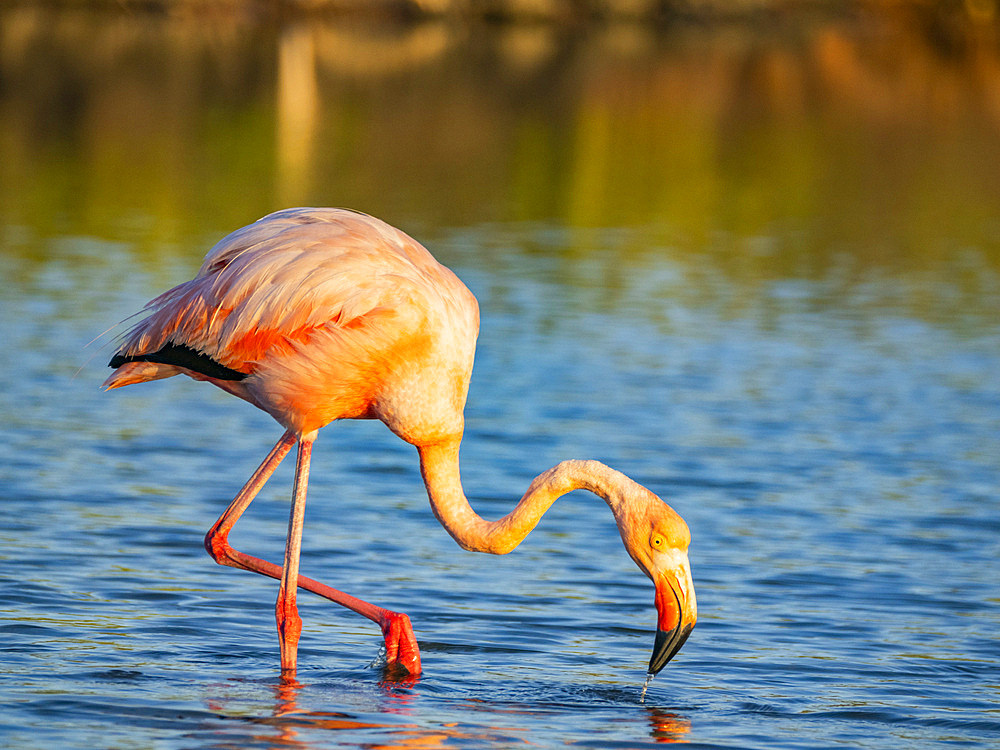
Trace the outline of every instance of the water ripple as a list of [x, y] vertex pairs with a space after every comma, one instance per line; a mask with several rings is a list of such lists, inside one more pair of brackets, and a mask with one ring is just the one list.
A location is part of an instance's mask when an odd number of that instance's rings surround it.
[[[619, 467], [668, 499], [689, 522], [700, 620], [687, 644], [638, 701], [656, 626], [652, 586], [627, 557], [607, 506], [582, 492], [560, 499], [518, 551], [499, 558], [458, 550], [428, 509], [414, 452], [377, 424], [344, 424], [323, 431], [315, 449], [302, 563], [308, 574], [411, 616], [423, 653], [425, 675], [409, 683], [394, 683], [369, 665], [382, 647], [377, 625], [303, 594], [299, 685], [277, 680], [273, 582], [211, 563], [201, 538], [281, 431], [264, 416], [194, 383], [168, 381], [114, 395], [98, 393], [99, 366], [65, 383], [53, 374], [76, 343], [70, 328], [101, 330], [108, 310], [94, 301], [109, 291], [96, 270], [65, 277], [69, 304], [92, 303], [90, 317], [43, 314], [44, 336], [19, 323], [37, 290], [4, 288], [9, 350], [21, 352], [20, 370], [0, 368], [0, 388], [13, 429], [4, 448], [0, 542], [0, 695], [7, 709], [0, 744], [12, 747], [200, 747], [515, 746], [643, 747], [670, 741], [705, 748], [989, 746], [1000, 740], [996, 677], [1000, 659], [1000, 585], [996, 573], [1000, 434], [997, 331], [956, 333], [946, 325], [865, 322], [850, 314], [815, 315], [802, 300], [808, 283], [781, 297], [784, 312], [766, 322], [691, 302], [682, 329], [605, 311], [587, 286], [572, 288], [543, 272], [550, 257], [518, 256], [518, 288], [501, 290], [476, 263], [458, 269], [476, 282], [484, 313], [483, 347], [469, 405], [463, 472], [474, 507], [493, 519], [508, 511], [536, 473], [569, 456], [593, 456]], [[234, 545], [270, 559], [281, 559], [291, 473], [283, 466], [233, 533]], [[641, 306], [639, 273], [634, 288], [623, 281], [624, 309]], [[649, 276], [668, 276], [667, 257], [647, 259]]]

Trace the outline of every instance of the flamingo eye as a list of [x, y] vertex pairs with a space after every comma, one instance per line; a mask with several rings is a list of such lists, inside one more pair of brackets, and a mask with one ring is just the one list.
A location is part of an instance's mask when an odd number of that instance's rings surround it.
[[664, 537], [658, 533], [654, 533], [650, 539], [650, 543], [653, 548], [657, 550], [662, 550], [666, 548], [666, 541]]

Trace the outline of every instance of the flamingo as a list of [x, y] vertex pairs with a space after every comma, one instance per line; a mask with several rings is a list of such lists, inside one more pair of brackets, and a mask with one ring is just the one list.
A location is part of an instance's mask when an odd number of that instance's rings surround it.
[[[367, 602], [298, 573], [311, 450], [320, 428], [338, 419], [378, 419], [417, 450], [422, 477], [434, 516], [463, 550], [507, 554], [523, 540], [558, 496], [583, 488], [604, 499], [612, 511], [627, 552], [654, 584], [657, 631], [647, 673], [654, 676], [679, 651], [697, 620], [696, 602], [687, 553], [691, 535], [683, 519], [655, 494], [623, 474], [593, 460], [566, 460], [536, 477], [511, 513], [491, 522], [475, 513], [462, 488], [458, 459], [479, 322], [478, 302], [464, 284], [414, 239], [375, 217], [346, 209], [296, 208], [275, 212], [226, 236], [210, 250], [196, 276], [156, 297], [144, 307], [145, 316], [122, 336], [121, 346], [108, 365], [115, 370], [102, 386], [108, 389], [180, 375], [211, 383], [269, 413], [286, 431], [206, 535], [204, 546], [215, 562], [280, 580], [275, 608], [282, 678], [294, 679], [302, 623], [295, 601], [300, 587], [377, 622], [383, 634], [387, 668], [403, 667], [411, 676], [421, 673], [420, 651], [408, 616]], [[297, 445], [297, 457], [283, 566], [237, 551], [228, 542], [228, 534], [281, 461]]]

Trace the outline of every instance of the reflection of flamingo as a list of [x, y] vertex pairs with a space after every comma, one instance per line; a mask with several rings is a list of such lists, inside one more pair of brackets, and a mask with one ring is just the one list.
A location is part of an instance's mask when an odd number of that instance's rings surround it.
[[683, 741], [685, 736], [691, 732], [691, 723], [689, 719], [680, 715], [654, 708], [650, 710], [649, 717], [651, 728], [651, 735], [657, 743], [671, 744]]
[[[582, 487], [602, 497], [612, 510], [628, 553], [655, 584], [658, 629], [649, 671], [656, 674], [682, 646], [696, 620], [696, 603], [687, 557], [689, 533], [685, 522], [654, 494], [622, 474], [594, 461], [564, 461], [536, 478], [512, 512], [495, 522], [486, 521], [473, 511], [461, 487], [458, 451], [464, 428], [463, 414], [479, 323], [477, 301], [456, 276], [407, 235], [370, 216], [339, 209], [291, 209], [272, 214], [223, 238], [208, 254], [195, 278], [160, 295], [147, 305], [148, 315], [130, 331], [109, 365], [117, 369], [104, 384], [108, 389], [182, 374], [211, 383], [270, 413], [287, 431], [205, 537], [205, 547], [216, 562], [280, 579], [276, 611], [283, 676], [294, 675], [301, 624], [296, 605], [297, 585], [370, 618], [382, 627], [389, 665], [399, 664], [413, 674], [420, 672], [420, 654], [407, 616], [380, 608], [297, 573], [311, 449], [319, 428], [334, 420], [377, 418], [418, 450], [422, 475], [434, 514], [462, 548], [503, 555], [517, 546], [558, 496]], [[283, 567], [237, 551], [228, 544], [228, 533], [283, 458], [296, 443], [298, 447], [292, 506]]]

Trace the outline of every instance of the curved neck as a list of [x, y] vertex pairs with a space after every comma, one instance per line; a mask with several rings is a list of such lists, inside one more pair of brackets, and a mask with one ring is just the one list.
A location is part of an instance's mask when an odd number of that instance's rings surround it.
[[461, 547], [468, 550], [500, 554], [510, 552], [525, 538], [556, 499], [576, 489], [586, 489], [606, 500], [618, 522], [627, 511], [624, 499], [627, 490], [639, 487], [633, 480], [597, 461], [591, 460], [570, 460], [564, 461], [535, 478], [517, 505], [510, 513], [496, 521], [487, 521], [473, 510], [462, 488], [459, 465], [459, 441], [418, 447], [422, 475], [435, 516]]

